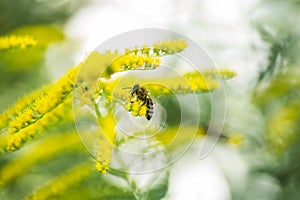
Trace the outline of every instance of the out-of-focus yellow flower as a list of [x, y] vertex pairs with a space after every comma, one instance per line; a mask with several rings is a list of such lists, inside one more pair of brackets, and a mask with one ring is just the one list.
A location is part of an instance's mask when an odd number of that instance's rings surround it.
[[239, 133], [233, 133], [229, 135], [227, 139], [227, 143], [231, 145], [239, 146], [240, 145], [243, 143], [244, 139], [243, 135]]
[[166, 95], [174, 93], [169, 89], [171, 88], [168, 88], [165, 86], [158, 84], [152, 83], [154, 84], [149, 84], [146, 86], [144, 86], [148, 88], [146, 89], [152, 93], [150, 94]]
[[80, 182], [86, 178], [91, 174], [92, 170], [92, 169], [89, 164], [90, 163], [81, 163], [77, 165], [66, 171], [65, 171], [60, 175], [56, 177], [45, 185], [36, 190], [32, 195], [26, 198], [26, 199], [30, 199], [34, 200], [39, 199], [51, 199], [57, 195], [57, 194], [61, 194], [62, 192], [66, 190], [73, 185]]
[[196, 138], [194, 137], [202, 137], [206, 134], [202, 127], [190, 125], [181, 126], [183, 125], [179, 126], [173, 126], [164, 130], [155, 136], [158, 141], [159, 141], [171, 151], [175, 151], [179, 149], [177, 148], [183, 145], [183, 144], [190, 143]]
[[60, 132], [60, 134], [55, 134], [45, 138], [45, 140], [40, 141], [32, 146], [31, 147], [31, 151], [24, 151], [20, 154], [19, 154], [14, 157], [8, 162], [2, 165], [0, 171], [0, 178], [1, 182], [0, 186], [14, 180], [25, 173], [34, 165], [44, 160], [50, 159], [54, 156], [62, 154], [68, 151], [82, 151], [83, 149], [80, 139], [75, 131], [68, 132]]
[[31, 37], [27, 35], [21, 36], [11, 35], [13, 36], [4, 36], [0, 37], [0, 52], [3, 51], [11, 50], [16, 49], [27, 49], [25, 48], [36, 46], [37, 42], [36, 40]]
[[210, 91], [215, 89], [219, 87], [219, 83], [209, 78], [203, 77], [200, 73], [196, 72], [192, 72], [184, 75], [184, 76], [187, 80], [190, 85], [190, 86], [194, 92]]
[[275, 112], [270, 117], [268, 120], [267, 126], [268, 130], [268, 140], [271, 148], [273, 152], [279, 155], [290, 145], [297, 136], [297, 126], [298, 126], [297, 122], [299, 106], [297, 101], [296, 105], [291, 105], [283, 107], [279, 109]]
[[238, 74], [234, 71], [229, 69], [223, 68], [219, 68], [221, 69], [209, 69], [202, 72], [203, 75], [207, 77], [216, 78], [220, 77], [221, 78], [227, 80], [225, 79], [230, 79], [236, 76]]
[[10, 120], [10, 116], [9, 112], [4, 112], [0, 114], [0, 131], [3, 127], [4, 129], [8, 124]]

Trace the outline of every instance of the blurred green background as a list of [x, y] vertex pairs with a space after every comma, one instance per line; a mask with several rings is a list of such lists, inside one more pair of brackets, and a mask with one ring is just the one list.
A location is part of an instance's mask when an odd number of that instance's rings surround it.
[[[119, 33], [137, 28], [150, 27], [158, 27], [174, 30], [186, 35], [202, 45], [218, 66], [225, 66], [237, 71], [238, 77], [226, 83], [227, 103], [227, 117], [223, 135], [229, 136], [237, 132], [244, 138], [242, 144], [235, 146], [219, 143], [209, 157], [202, 161], [194, 157], [186, 162], [196, 167], [191, 170], [185, 170], [186, 166], [179, 162], [170, 173], [169, 187], [162, 191], [155, 191], [153, 199], [164, 196], [165, 199], [178, 199], [183, 195], [190, 199], [263, 199], [299, 199], [300, 175], [300, 140], [299, 133], [300, 113], [300, 56], [300, 0], [266, 0], [262, 1], [250, 0], [243, 2], [232, 0], [222, 2], [215, 0], [189, 0], [185, 2], [168, 0], [160, 1], [143, 1], [131, 0], [127, 1], [57, 0], [0, 0], [0, 36], [19, 34], [30, 35], [38, 40], [38, 45], [33, 48], [6, 52], [0, 52], [0, 111], [4, 111], [10, 105], [24, 95], [58, 79], [68, 68], [79, 63], [83, 58], [103, 41]], [[0, 199], [20, 199], [30, 195], [45, 185], [44, 191], [52, 192], [51, 199], [133, 199], [132, 193], [119, 182], [102, 176], [98, 173], [90, 173], [91, 169], [81, 163], [89, 163], [90, 159], [78, 137], [70, 134], [75, 131], [73, 123], [66, 119], [52, 128], [25, 147], [18, 151], [6, 154], [0, 154]], [[192, 180], [196, 187], [184, 187], [184, 178], [194, 178], [198, 180]], [[69, 180], [76, 180], [68, 186], [59, 186], [59, 180]], [[57, 191], [51, 191], [51, 186], [47, 187], [47, 183], [57, 178], [58, 182], [54, 181]], [[59, 138], [63, 131], [71, 142], [61, 145], [65, 139]], [[51, 145], [52, 140], [59, 141], [54, 149]], [[39, 157], [36, 152], [44, 152], [44, 157]], [[53, 153], [48, 151], [53, 148]]]

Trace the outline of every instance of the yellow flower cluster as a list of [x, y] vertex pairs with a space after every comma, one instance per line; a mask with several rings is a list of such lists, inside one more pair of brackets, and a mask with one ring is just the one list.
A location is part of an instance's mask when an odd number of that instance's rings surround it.
[[23, 97], [16, 102], [15, 105], [10, 107], [5, 111], [0, 114], [0, 129], [6, 128], [11, 120], [15, 118], [20, 113], [18, 112], [22, 111], [29, 106], [33, 104], [33, 103], [41, 94], [45, 89], [41, 89], [33, 92]]
[[111, 162], [112, 158], [111, 156], [112, 154], [113, 147], [111, 143], [104, 138], [101, 138], [97, 143], [96, 147], [95, 145], [96, 158], [96, 162], [95, 166], [98, 171], [105, 175], [109, 169], [109, 166]]
[[150, 55], [144, 54], [139, 55], [135, 54], [128, 53], [119, 57], [113, 62], [112, 62], [110, 66], [114, 72], [130, 70], [144, 70], [153, 69], [157, 68], [160, 64], [160, 58], [158, 57], [148, 56]]
[[94, 148], [95, 156], [96, 163], [95, 164], [96, 169], [105, 175], [109, 169], [110, 164], [112, 159], [112, 154], [115, 142], [116, 133], [115, 130], [116, 122], [112, 113], [112, 111], [109, 111], [111, 112], [104, 117], [100, 116], [98, 116], [98, 122], [101, 128], [103, 135], [100, 135], [97, 139], [96, 144]]
[[102, 162], [97, 160], [95, 166], [97, 170], [98, 171], [102, 173], [104, 175], [106, 175], [109, 169], [109, 163], [105, 162]]
[[[107, 52], [103, 54], [111, 58], [109, 59], [116, 58], [107, 68], [102, 77], [108, 78], [114, 73], [129, 70], [149, 70], [157, 68], [160, 64], [160, 56], [166, 55], [170, 55], [181, 51], [185, 49], [187, 45], [186, 41], [182, 40], [172, 39], [174, 40], [167, 40], [159, 43], [155, 43], [151, 46], [136, 47], [133, 49], [126, 49], [124, 53], [120, 55], [116, 52], [115, 53]], [[109, 56], [113, 55], [114, 57]]]
[[38, 98], [35, 99], [31, 105], [29, 105], [24, 109], [19, 111], [18, 115], [13, 119], [9, 123], [9, 133], [13, 134], [13, 133], [17, 132], [21, 129], [24, 128], [40, 119], [45, 114], [51, 111], [63, 101], [69, 94], [73, 90], [74, 82], [74, 76], [77, 72], [77, 68], [74, 68], [71, 70], [54, 84], [49, 87], [45, 88], [41, 93]]
[[183, 51], [187, 46], [188, 45], [186, 41], [184, 40], [174, 39], [172, 40], [168, 40], [158, 43], [160, 42], [156, 43], [153, 44], [154, 50], [153, 50], [155, 54], [160, 56], [174, 54]]
[[94, 96], [95, 100], [96, 99], [100, 96], [105, 96], [108, 101], [111, 101], [112, 99], [113, 89], [114, 91], [115, 86], [119, 79], [118, 78], [116, 79], [111, 80], [111, 79], [100, 78], [97, 83], [96, 90]]
[[136, 54], [132, 51], [124, 54], [125, 55], [120, 55], [115, 58], [108, 66], [106, 69], [105, 74], [104, 72], [103, 77], [108, 78], [113, 74], [119, 72], [130, 70], [149, 70], [157, 68], [160, 64], [160, 58], [155, 56], [151, 56], [144, 54]]
[[160, 64], [160, 58], [154, 55], [143, 54], [143, 49], [142, 47], [139, 51], [131, 50], [133, 51], [126, 50], [125, 54], [119, 54], [116, 50], [115, 52], [107, 51], [103, 53], [96, 52], [92, 52], [86, 59], [82, 64], [84, 70], [80, 73], [86, 80], [91, 79], [95, 80], [95, 78], [99, 77], [109, 79], [115, 73], [124, 71], [129, 70], [146, 70], [153, 69], [157, 68]]
[[218, 88], [219, 87], [219, 83], [208, 78], [202, 76], [200, 73], [196, 72], [192, 72], [190, 73], [184, 74], [184, 76], [188, 82], [190, 86], [194, 93], [195, 92], [207, 92]]
[[209, 77], [213, 78], [217, 78], [219, 77], [226, 80], [226, 79], [230, 79], [236, 76], [238, 74], [234, 71], [229, 69], [223, 68], [217, 70], [213, 69], [210, 69], [202, 72], [203, 75]]
[[22, 128], [17, 132], [10, 135], [8, 139], [7, 146], [7, 150], [12, 151], [19, 149], [22, 145], [23, 143], [27, 141], [27, 139], [34, 137], [35, 135], [44, 131], [50, 126], [59, 122], [62, 120], [65, 120], [72, 119], [71, 104], [72, 106], [72, 98], [67, 98], [64, 102], [60, 104], [52, 110], [46, 113], [42, 117], [38, 119], [33, 123], [27, 126]]
[[[7, 149], [10, 150], [14, 150], [18, 149], [27, 138], [32, 137], [38, 133], [42, 131], [47, 127], [57, 122], [64, 116], [69, 116], [67, 112], [70, 112], [71, 99], [70, 94], [73, 91], [74, 81], [79, 67], [69, 70], [67, 74], [60, 79], [54, 84], [44, 89], [38, 93], [30, 96], [29, 100], [29, 104], [25, 104], [16, 105], [13, 110], [18, 114], [13, 116], [8, 116], [11, 112], [9, 111], [5, 114], [10, 120], [8, 124], [8, 132], [11, 136], [8, 142]], [[28, 107], [23, 108], [26, 105]], [[20, 111], [18, 108], [22, 108]]]
[[31, 37], [26, 35], [24, 36], [17, 36], [14, 35], [10, 36], [4, 36], [0, 37], [0, 51], [5, 51], [15, 49], [27, 49], [25, 48], [36, 46], [37, 42], [36, 40], [35, 40]]
[[125, 106], [126, 110], [127, 110], [134, 116], [146, 116], [147, 107], [145, 103], [145, 102], [142, 101], [138, 99], [133, 99], [135, 100], [129, 99], [130, 100]]

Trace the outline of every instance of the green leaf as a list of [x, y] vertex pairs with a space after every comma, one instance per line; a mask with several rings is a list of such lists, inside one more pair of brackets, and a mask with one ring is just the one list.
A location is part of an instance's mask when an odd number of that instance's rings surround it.
[[168, 185], [169, 181], [168, 182], [169, 174], [168, 172], [161, 177], [157, 177], [150, 188], [147, 192], [145, 196], [147, 200], [157, 200], [163, 198], [166, 194], [168, 189]]

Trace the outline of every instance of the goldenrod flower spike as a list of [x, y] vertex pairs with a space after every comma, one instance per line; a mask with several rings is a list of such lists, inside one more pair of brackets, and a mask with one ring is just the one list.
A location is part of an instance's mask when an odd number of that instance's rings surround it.
[[[39, 97], [35, 99], [33, 103], [23, 110], [19, 110], [17, 116], [9, 122], [9, 133], [13, 133], [17, 132], [21, 129], [26, 127], [43, 117], [43, 115], [52, 111], [56, 107], [63, 102], [66, 97], [70, 94], [73, 89], [74, 81], [69, 78], [68, 72], [67, 75], [58, 80], [56, 83], [45, 89]], [[71, 72], [77, 73], [77, 71], [73, 69]]]
[[42, 132], [48, 127], [59, 121], [63, 118], [67, 118], [70, 114], [71, 106], [71, 92], [73, 91], [75, 78], [78, 71], [78, 66], [68, 71], [65, 76], [60, 79], [54, 84], [42, 90], [35, 100], [30, 98], [31, 102], [29, 105], [22, 110], [16, 111], [19, 114], [9, 121], [8, 132], [9, 134], [13, 134], [8, 138], [7, 150], [15, 150], [19, 148], [28, 138], [33, 137], [38, 133]]
[[226, 80], [226, 79], [230, 79], [236, 76], [238, 74], [234, 71], [229, 69], [223, 68], [219, 68], [221, 69], [209, 69], [202, 72], [203, 75], [209, 77], [213, 78], [217, 78], [219, 77]]
[[112, 74], [119, 72], [131, 70], [149, 70], [156, 69], [160, 64], [160, 58], [156, 56], [151, 56], [142, 54], [138, 54], [132, 53], [135, 51], [130, 51], [132, 52], [128, 52], [123, 55], [119, 55], [110, 63], [106, 69], [105, 74], [104, 72], [103, 77], [109, 79]]
[[[167, 78], [162, 80], [153, 80], [153, 82], [157, 82], [162, 84], [147, 84], [144, 86], [147, 90], [151, 92], [151, 95], [156, 96], [164, 95], [181, 94], [199, 93], [208, 92], [216, 89], [219, 87], [219, 83], [209, 78], [205, 78], [198, 72], [192, 72], [183, 75], [183, 79], [182, 77]], [[144, 101], [142, 101], [136, 98], [132, 97], [133, 98], [122, 99], [126, 101], [125, 106], [124, 104], [125, 109], [129, 112], [134, 116], [145, 116], [148, 108]], [[106, 83], [106, 87], [108, 87], [109, 83]], [[118, 94], [113, 94], [116, 96]]]
[[[108, 80], [103, 78], [99, 79], [99, 80], [95, 94], [96, 99], [101, 96], [110, 101], [111, 100], [116, 99], [124, 103], [125, 109], [130, 112], [134, 116], [144, 116], [145, 110], [147, 109], [146, 106], [142, 106], [143, 102], [139, 101], [135, 99], [129, 98], [129, 92], [123, 92], [126, 91], [114, 86], [118, 85], [131, 86], [138, 83], [144, 86], [151, 94], [151, 96], [156, 97], [162, 95], [186, 94], [193, 93], [201, 93], [213, 91], [219, 87], [219, 82], [216, 81], [208, 77], [204, 77], [201, 73], [197, 72], [192, 72], [185, 74], [181, 77], [176, 77], [160, 79], [152, 78], [154, 79], [147, 79], [144, 84], [143, 81], [133, 76], [128, 76], [124, 79], [117, 78]], [[151, 82], [150, 84], [147, 82]]]
[[37, 41], [31, 37], [26, 35], [22, 36], [17, 36], [14, 35], [10, 36], [4, 36], [0, 37], [0, 52], [3, 51], [13, 50], [24, 49], [35, 46], [37, 45]]
[[190, 73], [184, 74], [184, 76], [189, 84], [192, 90], [197, 93], [198, 92], [206, 92], [211, 91], [219, 87], [219, 83], [212, 80], [208, 78], [203, 77], [199, 72], [192, 72]]
[[72, 103], [72, 98], [68, 98], [62, 103], [50, 112], [48, 112], [45, 114], [40, 118], [30, 125], [27, 126], [22, 128], [17, 132], [9, 136], [6, 149], [10, 151], [14, 151], [18, 149], [29, 139], [34, 137], [35, 135], [44, 131], [51, 126], [63, 120], [73, 119], [72, 118], [72, 112], [70, 112]]
[[158, 57], [146, 55], [142, 54], [143, 55], [131, 54], [126, 54], [119, 57], [113, 62], [111, 64], [111, 68], [116, 72], [130, 70], [145, 70], [154, 69], [158, 67], [160, 63], [160, 58]]
[[188, 45], [186, 41], [177, 39], [172, 39], [174, 40], [168, 40], [158, 43], [160, 42], [153, 44], [154, 49], [154, 53], [160, 56], [166, 55], [170, 55], [173, 54], [178, 53], [184, 50], [187, 46]]
[[101, 172], [104, 176], [106, 174], [109, 169], [109, 166], [111, 162], [112, 158], [111, 156], [112, 156], [113, 147], [111, 143], [104, 138], [101, 138], [97, 143], [96, 147], [95, 145], [96, 162], [95, 166], [97, 170]]
[[21, 112], [29, 106], [33, 104], [40, 96], [42, 94], [43, 94], [46, 89], [47, 88], [43, 88], [43, 89], [38, 90], [31, 93], [19, 99], [15, 104], [15, 105], [10, 107], [5, 111], [0, 114], [0, 129], [6, 128], [11, 120], [12, 120], [18, 116], [20, 112]]
[[[149, 70], [156, 69], [160, 64], [160, 57], [166, 55], [171, 55], [183, 51], [187, 46], [186, 41], [182, 40], [172, 39], [174, 40], [167, 40], [159, 43], [155, 43], [151, 46], [136, 47], [131, 50], [126, 48], [124, 54], [118, 54], [118, 52], [112, 53], [109, 51], [103, 54], [101, 54], [103, 58], [100, 58], [105, 60], [106, 56], [108, 61], [110, 59], [113, 60], [107, 68], [102, 77], [109, 78], [113, 74], [117, 72], [125, 71], [130, 70]], [[115, 60], [112, 59], [115, 58]]]

